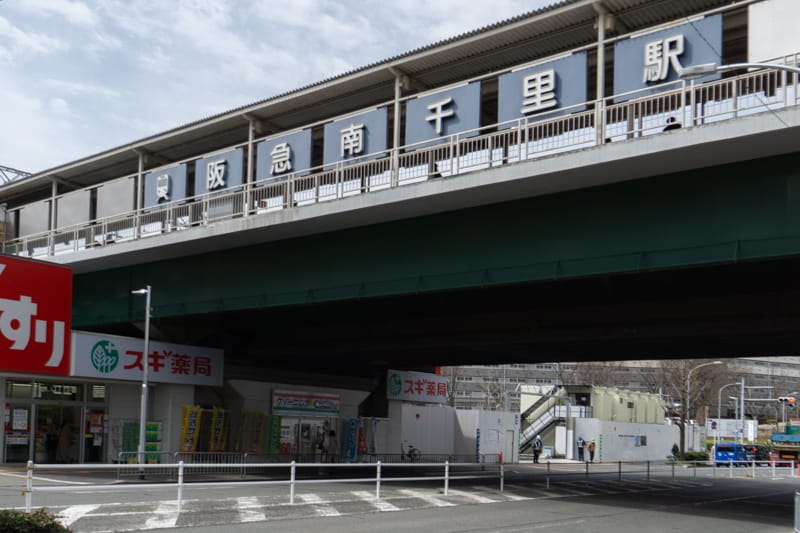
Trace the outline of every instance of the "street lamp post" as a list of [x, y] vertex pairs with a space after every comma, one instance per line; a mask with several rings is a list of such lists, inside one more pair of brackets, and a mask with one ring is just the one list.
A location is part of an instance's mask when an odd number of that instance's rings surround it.
[[782, 64], [766, 63], [737, 63], [726, 65], [718, 65], [715, 63], [709, 63], [698, 65], [685, 67], [680, 69], [678, 73], [680, 79], [687, 80], [691, 80], [712, 74], [726, 71], [746, 68], [783, 70], [791, 73], [800, 74], [800, 68]]
[[151, 300], [151, 286], [147, 284], [146, 288], [132, 291], [132, 294], [142, 295], [146, 295], [144, 346], [142, 384], [140, 410], [140, 418], [139, 439], [137, 455], [138, 464], [145, 464], [145, 442], [147, 411], [148, 393], [148, 378], [150, 318]]
[[[691, 423], [690, 409], [691, 397], [691, 376], [693, 372], [703, 367], [722, 364], [722, 361], [718, 360], [712, 362], [700, 364], [690, 369], [687, 375], [687, 387], [686, 410], [686, 417], [684, 427], [685, 428], [686, 423]], [[694, 425], [692, 425], [692, 432], [689, 452], [694, 450]]]
[[721, 427], [721, 394], [724, 389], [730, 386], [738, 385], [738, 382], [734, 382], [722, 386], [718, 392], [718, 409], [717, 430], [715, 436], [715, 451], [719, 441], [719, 434]]

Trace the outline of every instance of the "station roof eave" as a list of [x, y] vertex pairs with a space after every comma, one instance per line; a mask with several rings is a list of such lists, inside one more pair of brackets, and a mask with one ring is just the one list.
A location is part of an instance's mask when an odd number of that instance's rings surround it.
[[[591, 44], [596, 41], [595, 22], [598, 10], [603, 10], [613, 16], [617, 33], [626, 33], [730, 4], [728, 0], [684, 0], [680, 2], [661, 0], [562, 0], [543, 8], [435, 43], [272, 97], [209, 117], [19, 179], [0, 187], [0, 197], [5, 203], [50, 189], [53, 178], [68, 189], [78, 189], [136, 173], [140, 152], [149, 155], [145, 169], [154, 168], [247, 141], [247, 120], [263, 121], [268, 131], [286, 131], [393, 100], [396, 72], [408, 76], [416, 92], [457, 82]], [[746, 5], [749, 0], [732, 4]]]

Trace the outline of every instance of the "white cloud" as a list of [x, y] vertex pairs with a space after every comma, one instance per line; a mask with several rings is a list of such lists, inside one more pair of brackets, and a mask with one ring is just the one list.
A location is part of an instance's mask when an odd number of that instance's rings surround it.
[[56, 16], [64, 18], [70, 23], [74, 25], [86, 27], [94, 26], [99, 23], [99, 19], [91, 9], [83, 2], [71, 0], [24, 0], [14, 7], [20, 11], [35, 15], [44, 16]]
[[67, 44], [61, 40], [42, 33], [24, 31], [10, 22], [6, 18], [0, 17], [0, 56], [7, 65], [14, 66], [18, 62], [29, 56], [47, 54], [69, 48]]
[[49, 105], [49, 110], [59, 117], [64, 118], [69, 118], [72, 114], [70, 107], [66, 100], [58, 97], [50, 98]]
[[2, 3], [4, 18], [0, 16], [0, 65], [7, 66], [0, 92], [8, 123], [18, 125], [0, 132], [0, 164], [33, 171], [48, 168], [322, 80], [537, 8], [543, 1], [501, 0], [483, 3], [454, 0], [386, 2], [381, 0], [291, 0], [181, 0], [153, 1], [105, 0], [22, 0]]
[[50, 91], [55, 91], [59, 93], [63, 93], [75, 96], [98, 96], [110, 100], [114, 100], [120, 98], [120, 92], [101, 85], [54, 79], [46, 79], [42, 82], [42, 86], [46, 88]]

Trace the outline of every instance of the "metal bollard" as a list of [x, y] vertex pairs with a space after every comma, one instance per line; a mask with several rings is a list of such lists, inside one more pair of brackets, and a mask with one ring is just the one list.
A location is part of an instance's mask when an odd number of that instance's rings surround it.
[[795, 492], [794, 499], [794, 531], [796, 532], [800, 531], [800, 492]]
[[445, 462], [445, 476], [444, 495], [448, 495], [449, 483], [449, 460], [448, 460], [446, 461]]
[[504, 464], [500, 462], [500, 492], [504, 492]]
[[381, 461], [377, 461], [376, 474], [376, 499], [380, 499], [381, 489]]
[[178, 465], [178, 497], [177, 495], [178, 503], [178, 514], [180, 514], [182, 509], [183, 492], [184, 478], [184, 462], [180, 461]]
[[290, 504], [294, 504], [295, 491], [296, 469], [296, 462], [292, 460], [290, 470]]
[[33, 461], [28, 461], [26, 471], [26, 481], [25, 500], [26, 512], [32, 512], [32, 503], [33, 481], [33, 473], [34, 465]]
[[647, 480], [650, 481], [650, 471], [651, 465], [649, 459], [646, 464], [647, 470]]
[[618, 461], [618, 480], [621, 481], [622, 479], [622, 461]]

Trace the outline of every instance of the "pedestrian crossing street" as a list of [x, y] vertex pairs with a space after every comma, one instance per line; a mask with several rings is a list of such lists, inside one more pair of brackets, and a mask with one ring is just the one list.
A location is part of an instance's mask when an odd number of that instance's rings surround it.
[[504, 491], [489, 486], [461, 486], [449, 489], [445, 496], [443, 488], [385, 488], [377, 499], [373, 490], [358, 490], [318, 493], [298, 489], [294, 503], [290, 505], [288, 494], [257, 495], [215, 499], [185, 499], [180, 509], [176, 500], [75, 505], [66, 507], [48, 507], [49, 511], [57, 515], [60, 521], [76, 533], [97, 533], [147, 530], [151, 529], [245, 523], [316, 517], [331, 517], [378, 512], [395, 512], [428, 508], [570, 497], [635, 492], [679, 489], [707, 485], [702, 480], [606, 481], [575, 480], [570, 482], [524, 484], [506, 483]]

